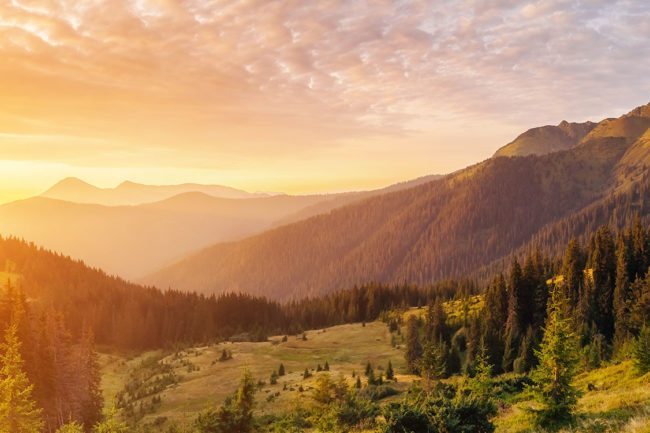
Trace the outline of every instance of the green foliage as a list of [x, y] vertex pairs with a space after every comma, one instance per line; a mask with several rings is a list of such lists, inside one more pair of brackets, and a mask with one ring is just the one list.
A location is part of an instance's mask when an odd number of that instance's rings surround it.
[[538, 402], [542, 405], [541, 409], [536, 411], [536, 420], [540, 426], [547, 428], [554, 428], [571, 421], [579, 393], [572, 385], [579, 359], [578, 340], [575, 330], [575, 326], [568, 310], [568, 303], [565, 295], [561, 289], [555, 289], [552, 294], [547, 321], [544, 330], [544, 335], [540, 348], [536, 353], [540, 364], [533, 372], [532, 377], [535, 384], [532, 388]]
[[32, 396], [33, 388], [23, 369], [23, 360], [20, 354], [20, 342], [17, 336], [17, 323], [12, 323], [5, 331], [4, 341], [0, 350], [0, 398], [0, 431], [4, 433], [39, 433], [43, 427], [43, 422], [41, 418], [41, 410], [37, 408]]
[[458, 392], [453, 399], [443, 395], [431, 395], [419, 394], [414, 397], [410, 397], [399, 403], [393, 403], [387, 406], [383, 412], [386, 421], [382, 429], [383, 433], [411, 433], [428, 432], [451, 433], [491, 433], [495, 429], [490, 419], [495, 413], [494, 406], [473, 395]]
[[415, 374], [419, 373], [419, 361], [423, 351], [420, 339], [420, 324], [418, 318], [413, 315], [410, 315], [407, 321], [406, 338], [406, 350], [405, 355], [408, 371]]
[[84, 430], [82, 425], [76, 422], [72, 422], [61, 426], [56, 432], [57, 433], [84, 433]]
[[645, 374], [650, 372], [650, 327], [644, 326], [636, 340], [633, 352], [635, 367], [640, 374]]
[[252, 431], [254, 426], [253, 414], [254, 398], [256, 387], [254, 379], [249, 371], [245, 370], [242, 375], [239, 387], [233, 395], [227, 398], [220, 408], [216, 410], [209, 410], [199, 414], [195, 422], [196, 429], [201, 433], [248, 433]]
[[98, 423], [93, 429], [93, 433], [131, 433], [130, 430], [126, 424], [120, 421], [117, 417], [115, 408], [112, 408], [106, 419]]
[[428, 387], [432, 381], [436, 381], [442, 379], [446, 374], [446, 363], [445, 365], [447, 351], [446, 346], [443, 342], [437, 343], [426, 343], [420, 363], [420, 370], [425, 379]]

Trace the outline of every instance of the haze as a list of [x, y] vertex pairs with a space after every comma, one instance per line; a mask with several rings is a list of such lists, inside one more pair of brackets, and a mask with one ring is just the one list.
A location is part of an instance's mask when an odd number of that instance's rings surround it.
[[505, 1], [404, 2], [200, 1], [10, 1], [0, 4], [0, 202], [37, 194], [64, 176], [77, 176], [101, 186], [113, 186], [125, 179], [153, 184], [192, 182], [223, 184], [251, 191], [279, 191], [299, 193], [373, 188], [431, 173], [446, 173], [487, 157], [531, 124], [556, 124], [565, 117], [577, 121], [613, 116], [646, 102], [650, 81], [645, 59], [650, 58], [650, 5], [645, 2], [615, 1], [541, 1], [528, 3]]

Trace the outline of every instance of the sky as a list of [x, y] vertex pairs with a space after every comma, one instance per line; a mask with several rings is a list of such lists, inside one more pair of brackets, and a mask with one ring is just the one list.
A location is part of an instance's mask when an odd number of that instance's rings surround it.
[[650, 101], [650, 2], [605, 0], [550, 1], [481, 0], [453, 1], [256, 0], [242, 1], [200, 0], [3, 0], [0, 6], [0, 203], [36, 194], [63, 177], [75, 176], [100, 186], [113, 186], [125, 180], [156, 184], [191, 182], [223, 184], [250, 190], [298, 193], [367, 189], [428, 174], [450, 172], [489, 157], [497, 149], [530, 127], [569, 121], [598, 120], [619, 115]]

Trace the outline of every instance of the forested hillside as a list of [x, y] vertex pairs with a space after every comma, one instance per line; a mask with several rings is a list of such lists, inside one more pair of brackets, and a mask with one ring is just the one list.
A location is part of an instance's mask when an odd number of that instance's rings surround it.
[[[85, 328], [93, 332], [96, 341], [100, 346], [123, 350], [142, 350], [223, 340], [236, 335], [248, 340], [265, 339], [269, 333], [291, 332], [343, 323], [376, 319], [385, 309], [401, 305], [422, 305], [439, 296], [448, 299], [459, 293], [473, 293], [478, 289], [471, 281], [443, 282], [421, 288], [411, 285], [389, 286], [370, 283], [357, 287], [344, 288], [323, 298], [309, 298], [283, 305], [265, 298], [233, 293], [211, 296], [139, 286], [88, 267], [83, 263], [14, 238], [0, 238], [0, 274], [3, 278], [0, 294], [5, 294], [7, 284], [25, 294], [30, 313], [37, 318], [42, 314], [60, 313], [61, 324], [76, 338], [80, 338]], [[0, 311], [0, 321], [7, 320], [8, 310]]]
[[[158, 272], [145, 280], [149, 283], [210, 293], [237, 290], [283, 299], [297, 298], [321, 293], [367, 281], [394, 283], [406, 281], [423, 285], [439, 279], [465, 275], [504, 257], [540, 238], [549, 252], [555, 252], [572, 236], [583, 236], [597, 224], [613, 222], [618, 227], [631, 222], [634, 215], [648, 218], [648, 165], [647, 137], [642, 136], [650, 123], [648, 107], [641, 107], [618, 119], [609, 119], [600, 123], [572, 150], [539, 156], [494, 158], [441, 179], [403, 191], [382, 195], [302, 222], [279, 228], [239, 242], [218, 244]], [[619, 201], [628, 204], [621, 209]], [[578, 222], [585, 219], [593, 223]]]

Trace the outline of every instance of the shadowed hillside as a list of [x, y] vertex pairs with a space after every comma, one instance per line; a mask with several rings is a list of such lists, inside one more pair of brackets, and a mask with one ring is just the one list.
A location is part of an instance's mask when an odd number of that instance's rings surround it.
[[511, 253], [524, 245], [543, 228], [555, 224], [608, 197], [616, 190], [640, 182], [648, 161], [631, 157], [631, 151], [646, 154], [642, 126], [650, 123], [647, 110], [642, 107], [619, 119], [602, 121], [579, 145], [568, 151], [536, 156], [492, 159], [449, 176], [406, 190], [380, 196], [295, 224], [287, 226], [238, 242], [218, 244], [161, 271], [146, 279], [149, 283], [208, 292], [219, 292], [230, 289], [263, 294], [281, 299], [317, 294], [366, 281], [397, 283], [407, 281], [420, 284], [473, 271]]

